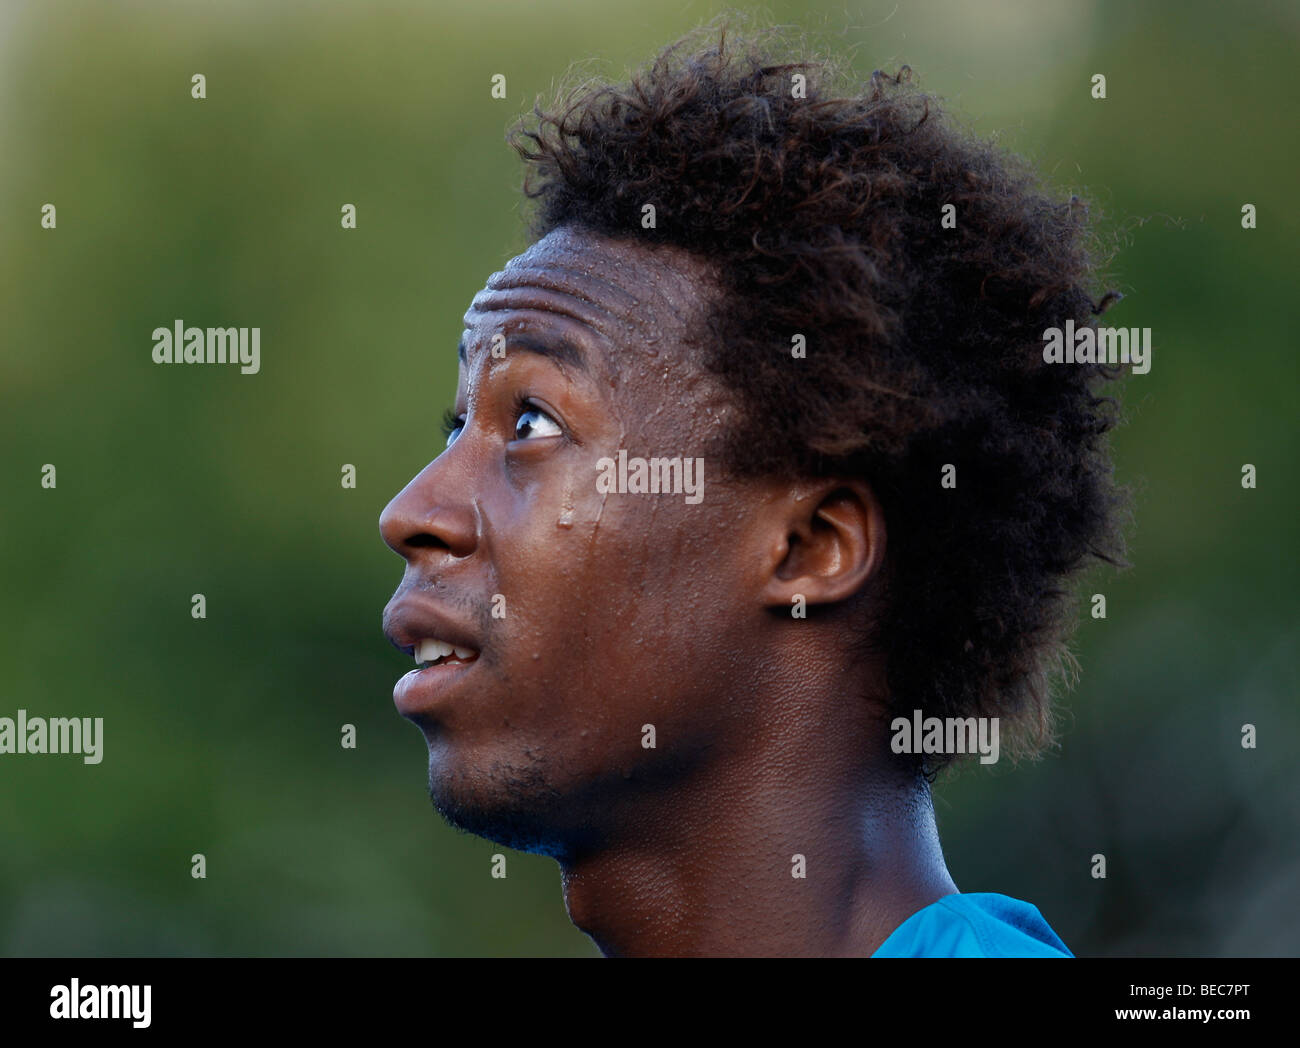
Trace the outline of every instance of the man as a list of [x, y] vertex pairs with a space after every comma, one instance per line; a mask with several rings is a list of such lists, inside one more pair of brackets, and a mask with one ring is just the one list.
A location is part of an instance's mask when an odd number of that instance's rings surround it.
[[[1043, 329], [1093, 315], [1084, 211], [1041, 195], [1016, 161], [953, 131], [906, 78], [875, 76], [865, 92], [835, 94], [817, 63], [776, 63], [729, 38], [697, 52], [681, 41], [626, 85], [585, 86], [512, 137], [530, 172], [524, 189], [538, 201], [534, 245], [490, 278], [467, 310], [447, 446], [383, 511], [380, 531], [407, 566], [384, 618], [390, 640], [420, 664], [396, 685], [395, 703], [428, 740], [432, 801], [453, 826], [559, 860], [568, 915], [608, 955], [1070, 955], [1034, 907], [998, 894], [960, 895], [942, 859], [929, 791], [933, 775], [989, 725], [1013, 754], [1036, 754], [1052, 740], [1047, 676], [1060, 656], [1069, 613], [1062, 582], [1092, 555], [1119, 551], [1104, 434], [1114, 421], [1094, 387], [1117, 369], [1044, 363]], [[915, 724], [958, 724], [945, 749], [903, 736]]]

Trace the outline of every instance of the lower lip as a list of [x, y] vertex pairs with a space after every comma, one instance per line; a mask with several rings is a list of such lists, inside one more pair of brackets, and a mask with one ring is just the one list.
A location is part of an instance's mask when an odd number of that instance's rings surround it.
[[479, 658], [469, 662], [460, 662], [430, 666], [413, 670], [404, 675], [395, 686], [393, 696], [397, 710], [405, 717], [427, 712], [434, 707], [447, 701], [466, 674], [476, 666]]

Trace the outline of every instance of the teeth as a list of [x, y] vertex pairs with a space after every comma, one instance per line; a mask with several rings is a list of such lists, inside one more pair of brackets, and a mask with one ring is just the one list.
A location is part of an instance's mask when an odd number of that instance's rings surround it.
[[454, 655], [459, 659], [468, 661], [477, 656], [477, 652], [473, 649], [459, 647], [434, 639], [427, 639], [419, 641], [415, 648], [414, 657], [417, 664], [423, 666]]
[[417, 663], [431, 663], [451, 654], [453, 650], [452, 645], [433, 639], [427, 639], [422, 641], [417, 645], [415, 656]]

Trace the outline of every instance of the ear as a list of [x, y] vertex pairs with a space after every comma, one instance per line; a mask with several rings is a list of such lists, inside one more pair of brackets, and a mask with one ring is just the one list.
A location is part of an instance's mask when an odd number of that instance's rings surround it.
[[884, 511], [870, 486], [858, 480], [827, 479], [812, 485], [800, 485], [774, 507], [773, 526], [780, 529], [772, 538], [763, 595], [766, 605], [789, 608], [797, 594], [809, 604], [827, 604], [845, 600], [858, 593], [880, 568], [884, 559], [886, 534]]

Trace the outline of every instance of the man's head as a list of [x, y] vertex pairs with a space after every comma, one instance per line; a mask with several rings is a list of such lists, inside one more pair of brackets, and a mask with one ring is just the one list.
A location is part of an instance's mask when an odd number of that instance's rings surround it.
[[[460, 378], [448, 446], [386, 508], [380, 528], [408, 566], [385, 623], [399, 647], [437, 638], [474, 653], [410, 673], [397, 687], [398, 707], [426, 731], [433, 800], [451, 822], [511, 845], [559, 855], [595, 846], [709, 763], [750, 757], [779, 733], [830, 734], [903, 715], [996, 716], [1029, 753], [1050, 737], [1046, 677], [1065, 632], [1063, 582], [1088, 556], [1117, 549], [1104, 435], [1113, 420], [1093, 391], [1105, 368], [1043, 364], [1042, 330], [1093, 315], [1082, 209], [1043, 197], [1013, 161], [943, 125], [932, 102], [900, 80], [875, 77], [864, 94], [833, 95], [814, 64], [772, 64], [750, 50], [726, 45], [694, 53], [672, 48], [630, 85], [583, 88], [516, 137], [538, 205], [535, 244], [491, 279], [466, 312]], [[702, 464], [702, 488], [638, 491], [636, 462], [666, 481]], [[800, 700], [831, 685], [839, 707], [829, 714]]]

